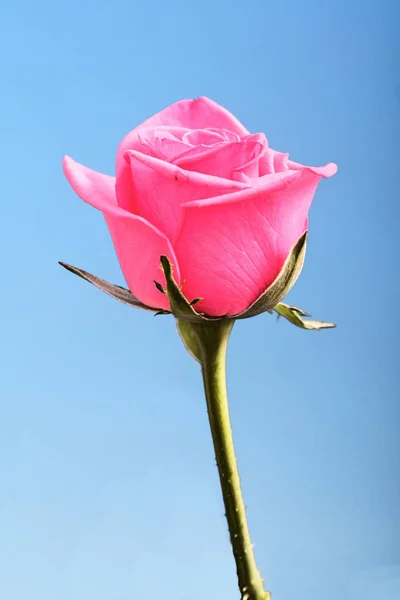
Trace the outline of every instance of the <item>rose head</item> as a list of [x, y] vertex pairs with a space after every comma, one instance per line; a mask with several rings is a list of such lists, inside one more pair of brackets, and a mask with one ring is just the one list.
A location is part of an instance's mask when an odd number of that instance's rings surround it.
[[173, 267], [174, 278], [188, 301], [201, 297], [195, 309], [211, 316], [236, 315], [247, 309], [277, 278], [293, 246], [306, 230], [310, 205], [321, 177], [331, 177], [338, 169], [332, 162], [323, 167], [308, 167], [289, 160], [288, 154], [271, 150], [264, 134], [250, 134], [231, 113], [207, 98], [177, 102], [141, 124], [124, 138], [117, 152], [116, 178], [97, 172], [64, 157], [64, 174], [76, 193], [86, 202], [102, 211], [109, 229], [124, 276], [132, 293], [146, 306], [169, 310], [169, 299], [154, 284], [154, 279], [164, 285], [165, 279], [160, 267], [160, 256], [167, 255]]

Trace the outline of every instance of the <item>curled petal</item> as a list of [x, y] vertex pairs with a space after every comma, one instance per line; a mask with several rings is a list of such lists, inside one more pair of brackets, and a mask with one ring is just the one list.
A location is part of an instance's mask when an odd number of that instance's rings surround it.
[[290, 160], [288, 160], [288, 169], [308, 169], [318, 176], [326, 178], [330, 178], [337, 173], [338, 168], [336, 164], [332, 162], [320, 167], [316, 167], [304, 165]]
[[174, 162], [184, 169], [200, 173], [208, 174], [227, 179], [234, 179], [237, 172], [243, 173], [250, 177], [258, 177], [258, 162], [266, 147], [264, 146], [265, 136], [254, 135], [238, 142], [220, 144], [207, 148], [194, 147], [191, 152], [188, 152]]
[[288, 163], [289, 153], [285, 153], [277, 151], [272, 151], [274, 152], [273, 156], [274, 162], [274, 171], [276, 172], [280, 172], [284, 171], [288, 169]]
[[117, 205], [115, 190], [115, 177], [109, 176], [93, 170], [85, 166], [78, 163], [68, 156], [63, 156], [63, 171], [68, 181], [75, 192], [80, 198], [92, 206], [101, 210], [108, 205]]
[[274, 152], [271, 148], [267, 148], [260, 160], [259, 165], [259, 176], [263, 176], [271, 174], [277, 172], [274, 165]]
[[174, 158], [178, 156], [188, 148], [188, 144], [183, 139], [188, 130], [184, 128], [178, 128], [141, 129], [137, 135], [137, 141], [132, 147], [125, 150], [136, 150], [152, 156], [172, 162]]
[[266, 193], [278, 192], [287, 188], [290, 184], [301, 176], [301, 171], [289, 170], [281, 173], [275, 173], [256, 179], [251, 179], [245, 176], [242, 182], [240, 182], [242, 187], [229, 193], [229, 191], [216, 197], [205, 198], [201, 197], [184, 204], [185, 207], [198, 207], [198, 208], [220, 204], [230, 204], [236, 202], [241, 202], [245, 200], [251, 201], [262, 195], [264, 198]]
[[203, 129], [189, 130], [183, 135], [182, 140], [186, 143], [192, 146], [212, 146], [218, 143], [222, 143], [227, 141], [221, 131], [221, 132], [217, 130], [208, 128], [209, 129]]
[[210, 128], [205, 128], [207, 129], [190, 130], [182, 136], [182, 140], [193, 145], [205, 144], [206, 145], [212, 145], [219, 142], [239, 142], [241, 138], [238, 134], [226, 129]]
[[154, 286], [154, 279], [165, 286], [165, 279], [160, 264], [160, 256], [164, 255], [168, 256], [174, 267], [175, 280], [180, 284], [180, 273], [174, 250], [166, 236], [150, 223], [141, 217], [131, 214], [117, 205], [114, 188], [113, 178], [98, 173], [78, 163], [67, 157], [64, 161], [64, 171], [67, 178], [74, 190], [84, 201], [101, 210], [108, 226], [123, 274], [132, 293], [144, 304], [151, 307], [169, 309], [168, 297], [164, 295]]

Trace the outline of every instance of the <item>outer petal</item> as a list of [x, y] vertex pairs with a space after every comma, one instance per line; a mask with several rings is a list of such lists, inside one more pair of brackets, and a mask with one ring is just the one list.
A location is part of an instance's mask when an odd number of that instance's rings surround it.
[[144, 219], [123, 211], [125, 214], [103, 213], [111, 235], [121, 268], [129, 288], [132, 292], [142, 303], [155, 308], [169, 309], [168, 297], [162, 293], [155, 287], [154, 280], [160, 283], [165, 288], [165, 278], [160, 265], [160, 257], [166, 254], [174, 266], [174, 278], [180, 285], [180, 273], [175, 253], [168, 239], [159, 231]]
[[80, 198], [92, 206], [101, 210], [108, 205], [112, 205], [117, 206], [117, 201], [115, 191], [115, 178], [93, 170], [76, 162], [68, 156], [63, 156], [63, 171], [68, 181], [75, 192]]
[[134, 151], [128, 151], [125, 155], [131, 170], [131, 178], [135, 200], [132, 209], [134, 213], [143, 217], [161, 231], [173, 242], [180, 228], [182, 220], [182, 204], [200, 198], [211, 198], [247, 188], [249, 184], [231, 181], [208, 175], [186, 171], [177, 166], [147, 155]]
[[234, 194], [231, 203], [228, 196], [210, 201], [198, 201], [185, 205], [185, 216], [181, 232], [174, 246], [179, 263], [184, 284], [183, 290], [187, 298], [200, 297], [204, 299], [196, 305], [197, 309], [211, 316], [234, 315], [243, 311], [270, 285], [280, 271], [291, 248], [304, 231], [308, 210], [320, 178], [305, 168], [289, 185], [273, 190], [266, 188], [256, 188]]
[[237, 133], [240, 137], [249, 133], [236, 117], [226, 109], [214, 101], [206, 97], [200, 97], [196, 99], [185, 99], [175, 103], [143, 122], [137, 129], [144, 127], [157, 127], [161, 125], [176, 126], [182, 126], [191, 129], [225, 129]]
[[165, 279], [160, 264], [160, 255], [167, 255], [174, 266], [174, 277], [179, 285], [180, 279], [180, 273], [174, 250], [165, 235], [144, 219], [128, 212], [117, 206], [113, 182], [114, 178], [95, 172], [65, 156], [63, 165], [65, 175], [76, 193], [86, 202], [102, 211], [109, 229], [122, 271], [129, 287], [133, 294], [143, 303], [151, 307], [168, 309], [169, 305], [167, 296], [158, 291], [154, 284], [155, 279], [165, 286]]

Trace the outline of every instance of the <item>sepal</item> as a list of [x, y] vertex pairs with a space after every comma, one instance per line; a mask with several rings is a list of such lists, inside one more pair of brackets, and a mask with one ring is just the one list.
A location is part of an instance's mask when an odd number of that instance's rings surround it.
[[253, 317], [265, 312], [271, 311], [287, 294], [293, 286], [297, 279], [302, 269], [304, 262], [306, 248], [307, 232], [305, 232], [299, 239], [293, 247], [288, 256], [284, 264], [282, 269], [272, 284], [255, 300], [251, 306], [241, 313], [232, 317], [236, 319], [241, 319]]
[[139, 301], [129, 290], [117, 285], [112, 284], [83, 270], [60, 261], [59, 264], [69, 271], [87, 281], [108, 295], [122, 303], [144, 310], [154, 312], [165, 312], [161, 309], [153, 308], [146, 305]]
[[278, 303], [273, 310], [278, 314], [278, 318], [283, 317], [296, 326], [308, 330], [318, 330], [337, 327], [334, 323], [320, 321], [302, 318], [311, 316], [300, 308], [283, 303]]
[[218, 319], [219, 318], [207, 317], [201, 313], [196, 311], [193, 307], [200, 299], [196, 298], [190, 301], [186, 298], [174, 279], [172, 265], [167, 256], [163, 255], [160, 259], [166, 282], [166, 291], [169, 300], [171, 312], [177, 319], [195, 323], [200, 323], [206, 321]]
[[176, 320], [176, 324], [178, 332], [186, 349], [189, 353], [195, 360], [201, 364], [201, 356], [200, 345], [192, 324], [186, 320], [177, 318]]

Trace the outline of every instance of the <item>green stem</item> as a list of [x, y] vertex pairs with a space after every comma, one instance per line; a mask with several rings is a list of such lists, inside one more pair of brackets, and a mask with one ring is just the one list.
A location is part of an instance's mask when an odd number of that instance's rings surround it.
[[234, 321], [226, 319], [199, 324], [192, 324], [200, 346], [202, 370], [209, 419], [228, 525], [237, 571], [239, 587], [243, 600], [269, 600], [270, 594], [264, 590], [262, 578], [256, 564], [249, 533], [244, 504], [241, 489], [230, 421], [226, 383], [226, 350], [229, 337]]

